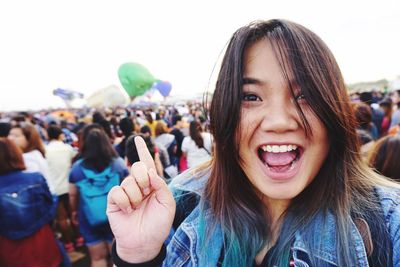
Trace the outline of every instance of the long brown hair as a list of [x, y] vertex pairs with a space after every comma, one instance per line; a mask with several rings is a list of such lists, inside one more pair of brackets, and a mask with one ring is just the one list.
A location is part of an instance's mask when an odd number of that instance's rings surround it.
[[0, 175], [8, 173], [8, 172], [26, 170], [22, 154], [22, 151], [17, 146], [15, 143], [8, 139], [3, 137], [0, 137]]
[[201, 136], [202, 131], [202, 127], [200, 122], [196, 120], [194, 120], [190, 123], [189, 132], [191, 138], [199, 148], [203, 148], [204, 146], [204, 141], [202, 135]]
[[400, 181], [400, 166], [399, 162], [400, 154], [400, 135], [394, 136], [387, 136], [380, 139], [375, 143], [373, 147], [368, 156], [368, 164], [372, 167], [378, 172], [383, 175], [390, 178]]
[[20, 128], [27, 141], [27, 145], [23, 150], [24, 153], [30, 152], [34, 150], [38, 150], [42, 155], [44, 158], [45, 156], [45, 149], [44, 144], [37, 129], [36, 129], [34, 125], [27, 123], [23, 123], [25, 124], [18, 124], [12, 127], [13, 128]]
[[108, 136], [104, 130], [88, 125], [88, 130], [85, 135], [83, 142], [82, 148], [81, 155], [84, 160], [84, 163], [98, 171], [102, 171], [112, 162], [113, 158], [119, 156], [111, 144]]
[[[379, 210], [379, 205], [374, 199], [373, 187], [377, 184], [386, 182], [367, 167], [361, 160], [355, 126], [355, 119], [340, 70], [330, 50], [318, 36], [301, 25], [283, 20], [271, 20], [254, 22], [236, 31], [229, 42], [220, 70], [210, 109], [210, 128], [215, 140], [215, 154], [211, 169], [211, 173], [204, 192], [205, 200], [212, 210], [217, 222], [221, 225], [225, 238], [227, 251], [225, 255], [224, 265], [235, 264], [235, 251], [241, 251], [247, 255], [240, 254], [242, 265], [252, 264], [256, 254], [266, 242], [270, 242], [269, 218], [263, 211], [262, 203], [245, 174], [240, 165], [239, 147], [244, 59], [244, 54], [247, 48], [256, 42], [269, 41], [272, 45], [293, 98], [295, 85], [300, 87], [308, 104], [327, 130], [330, 146], [330, 150], [326, 160], [312, 183], [292, 201], [283, 218], [291, 218], [291, 224], [284, 224], [277, 245], [278, 254], [284, 249], [290, 249], [290, 243], [296, 231], [303, 228], [320, 212], [333, 211], [337, 224], [337, 246], [339, 266], [349, 266], [353, 259], [350, 236], [352, 222], [351, 217], [365, 216], [365, 209]], [[312, 136], [311, 128], [298, 103], [294, 100], [307, 137]], [[375, 223], [380, 224], [382, 220], [377, 219]], [[316, 234], [312, 233], [310, 239]]]

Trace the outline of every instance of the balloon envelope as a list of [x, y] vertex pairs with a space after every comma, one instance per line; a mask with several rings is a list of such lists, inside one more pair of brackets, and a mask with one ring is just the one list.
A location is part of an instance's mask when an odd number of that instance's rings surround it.
[[84, 95], [82, 93], [75, 91], [67, 89], [60, 88], [56, 88], [58, 89], [53, 90], [53, 95], [58, 96], [62, 99], [65, 100], [72, 100], [76, 98], [83, 98]]
[[160, 81], [154, 86], [158, 89], [162, 96], [167, 97], [170, 93], [172, 89], [172, 86], [170, 82], [166, 81]]
[[124, 63], [119, 67], [118, 74], [121, 83], [123, 87], [131, 98], [132, 97], [143, 95], [145, 91], [149, 89], [153, 84], [155, 79], [151, 73], [143, 66], [137, 63]]

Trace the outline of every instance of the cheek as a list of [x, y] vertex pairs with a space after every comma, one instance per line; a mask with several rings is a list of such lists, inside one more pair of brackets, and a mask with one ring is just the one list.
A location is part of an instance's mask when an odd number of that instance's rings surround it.
[[18, 144], [22, 147], [20, 148], [24, 148], [22, 149], [26, 148], [26, 147], [28, 143], [27, 141], [24, 137], [20, 137], [16, 139]]

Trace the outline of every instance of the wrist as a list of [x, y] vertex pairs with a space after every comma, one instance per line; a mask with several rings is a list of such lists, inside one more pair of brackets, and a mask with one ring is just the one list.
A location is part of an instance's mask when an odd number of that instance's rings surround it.
[[162, 248], [162, 244], [160, 247], [154, 248], [138, 249], [129, 249], [119, 246], [117, 242], [113, 243], [115, 244], [116, 252], [119, 258], [126, 262], [131, 263], [142, 263], [150, 261], [156, 258], [159, 254]]

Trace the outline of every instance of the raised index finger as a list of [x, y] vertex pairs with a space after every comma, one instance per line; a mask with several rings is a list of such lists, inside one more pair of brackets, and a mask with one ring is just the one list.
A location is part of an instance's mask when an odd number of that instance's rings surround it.
[[141, 136], [136, 136], [135, 139], [134, 139], [137, 151], [140, 161], [144, 163], [148, 169], [156, 169], [154, 161], [150, 153], [144, 140]]

